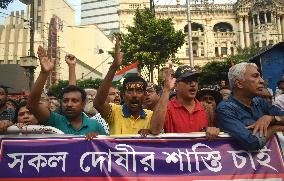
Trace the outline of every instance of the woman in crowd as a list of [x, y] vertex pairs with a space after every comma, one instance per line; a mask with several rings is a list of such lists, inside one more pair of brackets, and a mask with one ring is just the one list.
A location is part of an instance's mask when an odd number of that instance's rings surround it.
[[35, 117], [26, 107], [27, 102], [25, 101], [23, 102], [21, 102], [18, 106], [18, 107], [15, 112], [15, 123], [17, 123], [17, 126], [20, 127], [21, 127], [25, 125], [36, 125], [38, 124], [38, 120]]

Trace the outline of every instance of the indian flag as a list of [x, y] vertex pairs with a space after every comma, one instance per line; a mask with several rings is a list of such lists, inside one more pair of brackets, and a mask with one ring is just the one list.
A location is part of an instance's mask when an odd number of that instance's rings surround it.
[[138, 72], [138, 62], [136, 62], [128, 66], [121, 69], [122, 70], [117, 71], [112, 81], [115, 82], [113, 81], [118, 81], [123, 78], [132, 74], [137, 74]]

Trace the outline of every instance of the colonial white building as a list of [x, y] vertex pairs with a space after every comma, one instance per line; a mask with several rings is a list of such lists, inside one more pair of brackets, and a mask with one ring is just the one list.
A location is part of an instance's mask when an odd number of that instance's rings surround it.
[[[191, 6], [193, 52], [194, 58], [194, 65], [204, 65], [206, 62], [214, 60], [220, 60], [230, 55], [237, 53], [237, 48], [239, 47], [243, 48], [253, 46], [261, 47], [278, 43], [284, 39], [284, 0], [239, 0], [233, 4], [215, 4], [214, 1], [204, 0], [193, 0]], [[176, 29], [178, 30], [182, 30], [187, 34], [187, 6], [181, 3], [177, 0], [175, 5], [156, 5], [155, 8], [156, 17], [161, 18], [172, 18]], [[150, 6], [149, 0], [119, 0], [119, 6], [117, 10], [119, 18], [119, 30], [126, 33], [126, 26], [133, 24], [133, 17], [136, 9], [143, 9]], [[188, 46], [186, 42], [176, 55], [185, 63], [189, 63], [188, 56]], [[108, 19], [110, 23], [113, 19]], [[106, 2], [104, 5], [107, 6]]]

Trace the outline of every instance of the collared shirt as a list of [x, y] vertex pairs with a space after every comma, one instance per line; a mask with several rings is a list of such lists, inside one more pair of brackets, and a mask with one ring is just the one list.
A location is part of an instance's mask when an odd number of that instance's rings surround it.
[[0, 121], [3, 120], [5, 120], [14, 121], [15, 111], [12, 109], [8, 109], [4, 110], [4, 111], [0, 113]]
[[280, 111], [280, 109], [274, 106], [269, 106], [267, 102], [263, 99], [259, 97], [254, 98], [251, 103], [251, 107], [246, 106], [231, 95], [228, 100], [221, 102], [218, 106], [216, 111], [217, 115], [217, 123], [219, 127], [224, 131], [228, 133], [234, 138], [245, 148], [249, 150], [254, 150], [261, 149], [266, 143], [265, 137], [261, 137], [257, 134], [258, 135], [253, 135], [251, 129], [247, 129], [246, 127], [253, 124], [260, 118], [265, 115], [280, 115], [278, 116], [284, 115], [284, 112]]
[[110, 102], [111, 108], [111, 112], [107, 120], [109, 124], [110, 130], [110, 134], [112, 135], [125, 134], [138, 134], [139, 129], [150, 129], [150, 122], [152, 115], [152, 111], [143, 109], [140, 110], [140, 116], [136, 119], [132, 116], [128, 109], [126, 104], [122, 105], [118, 105], [111, 103]]
[[48, 121], [47, 125], [50, 126], [57, 128], [62, 131], [66, 134], [83, 135], [84, 135], [90, 132], [97, 132], [101, 135], [106, 135], [106, 133], [101, 125], [95, 120], [93, 120], [89, 118], [84, 114], [82, 112], [82, 119], [83, 119], [81, 127], [79, 129], [75, 129], [67, 118], [63, 115], [58, 114], [54, 112], [51, 112], [51, 115]]
[[208, 121], [206, 113], [200, 102], [196, 99], [193, 101], [195, 101], [195, 105], [194, 109], [191, 113], [176, 99], [178, 98], [173, 98], [168, 104], [166, 118], [164, 126], [164, 129], [166, 133], [181, 133], [198, 132], [202, 130], [200, 129], [206, 128], [208, 125]]

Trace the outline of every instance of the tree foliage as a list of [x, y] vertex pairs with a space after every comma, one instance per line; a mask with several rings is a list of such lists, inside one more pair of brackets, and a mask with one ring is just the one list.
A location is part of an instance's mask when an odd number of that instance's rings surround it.
[[248, 59], [254, 56], [258, 53], [264, 49], [268, 48], [266, 47], [261, 48], [257, 47], [253, 47], [245, 48], [243, 49], [239, 47], [237, 50], [238, 54], [234, 55], [230, 55], [230, 56], [226, 58], [226, 61], [230, 62], [234, 62], [236, 64], [242, 62], [250, 60]]
[[102, 81], [102, 79], [98, 79], [97, 77], [97, 79], [93, 79], [89, 78], [90, 79], [81, 80], [77, 80], [77, 86], [78, 86], [84, 89], [87, 88], [89, 88], [98, 89]]
[[124, 54], [123, 66], [128, 65], [136, 61], [139, 61], [139, 68], [141, 69], [145, 67], [150, 71], [149, 77], [152, 79], [152, 75], [154, 68], [158, 68], [167, 62], [168, 59], [175, 58], [175, 54], [178, 50], [185, 42], [185, 35], [182, 30], [176, 31], [173, 25], [172, 19], [160, 19], [156, 18], [154, 14], [148, 9], [142, 10], [136, 10], [134, 20], [134, 26], [127, 26], [128, 33], [121, 34], [121, 49]]
[[[77, 79], [76, 85], [84, 89], [89, 88], [98, 89], [102, 82], [102, 79], [96, 78], [98, 79], [94, 79], [88, 78], [90, 79], [78, 80]], [[58, 97], [60, 96], [61, 92], [64, 87], [68, 86], [68, 81], [66, 80], [59, 80], [59, 82], [51, 87], [49, 90], [49, 92], [55, 93], [57, 96]], [[121, 91], [122, 86], [120, 82], [114, 82], [113, 85], [114, 86], [118, 87]]]
[[238, 54], [229, 56], [225, 60], [221, 61], [215, 61], [209, 62], [202, 67], [202, 73], [199, 82], [201, 86], [208, 86], [218, 84], [221, 80], [225, 80], [228, 81], [227, 73], [228, 73], [230, 67], [235, 64], [248, 61], [249, 59], [257, 54], [265, 48], [249, 47], [251, 48], [243, 48], [245, 49], [237, 48]]
[[222, 80], [227, 80], [227, 73], [230, 67], [227, 61], [211, 61], [213, 62], [209, 62], [202, 67], [202, 73], [199, 80], [200, 85], [204, 86], [208, 86], [216, 84]]
[[14, 1], [15, 0], [1, 0], [0, 3], [0, 9], [7, 9], [8, 5]]
[[62, 89], [68, 85], [68, 81], [66, 80], [58, 80], [60, 81], [56, 84], [50, 87], [49, 92], [51, 92], [57, 95], [57, 97], [59, 97], [62, 90]]

